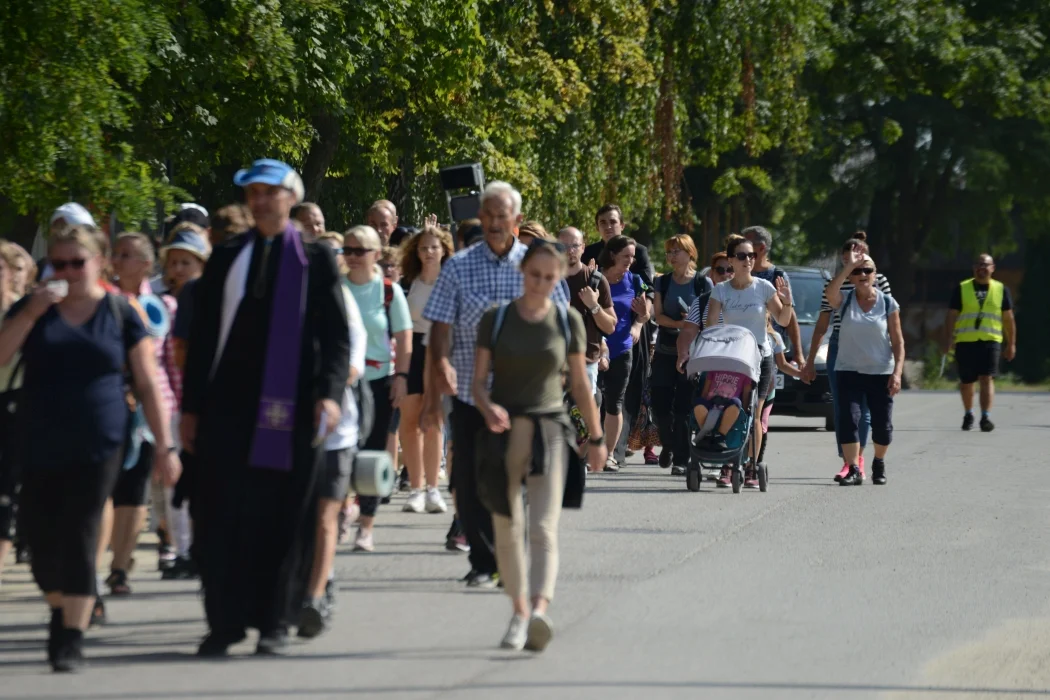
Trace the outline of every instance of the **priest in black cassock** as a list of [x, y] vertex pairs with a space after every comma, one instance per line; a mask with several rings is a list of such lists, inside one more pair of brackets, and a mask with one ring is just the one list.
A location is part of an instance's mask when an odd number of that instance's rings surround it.
[[258, 654], [275, 654], [287, 645], [286, 613], [295, 607], [306, 544], [311, 542], [323, 435], [336, 425], [349, 369], [349, 329], [336, 262], [329, 246], [304, 242], [289, 217], [292, 206], [303, 199], [303, 182], [291, 167], [276, 160], [260, 160], [235, 175], [234, 184], [243, 187], [257, 227], [216, 247], [197, 286], [197, 302], [190, 332], [184, 382], [181, 426], [184, 446], [198, 458], [189, 494], [194, 524], [194, 553], [202, 579], [209, 633], [198, 650], [200, 656], [222, 656], [252, 628], [259, 630]]

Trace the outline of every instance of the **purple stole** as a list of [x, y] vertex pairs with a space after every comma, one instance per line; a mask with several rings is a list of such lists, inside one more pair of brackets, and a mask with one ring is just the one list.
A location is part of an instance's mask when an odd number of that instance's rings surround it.
[[[295, 423], [297, 394], [303, 327], [305, 314], [308, 264], [300, 234], [290, 221], [284, 231], [281, 255], [275, 285], [267, 343], [264, 375], [256, 428], [252, 444], [249, 463], [253, 467], [290, 472], [293, 462], [293, 430]], [[256, 245], [264, 244], [261, 238], [256, 237]]]

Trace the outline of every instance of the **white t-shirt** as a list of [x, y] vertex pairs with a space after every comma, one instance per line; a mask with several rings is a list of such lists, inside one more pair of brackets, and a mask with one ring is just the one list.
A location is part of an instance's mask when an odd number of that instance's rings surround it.
[[772, 331], [768, 333], [772, 349], [772, 354], [775, 355], [783, 354], [786, 350], [782, 337], [777, 331]]
[[[359, 423], [358, 408], [351, 389], [348, 385], [344, 389], [341, 408], [342, 412], [340, 422], [333, 431], [325, 440], [325, 451], [342, 450], [357, 446], [359, 441]], [[367, 334], [358, 305], [346, 285], [341, 285], [349, 324], [350, 346], [350, 366], [357, 371], [358, 377], [363, 377], [365, 366], [365, 359], [367, 340]]]
[[772, 351], [767, 333], [767, 303], [776, 293], [775, 287], [765, 280], [755, 277], [750, 285], [743, 289], [735, 289], [729, 280], [715, 286], [712, 298], [721, 304], [722, 319], [726, 325], [734, 325], [746, 328], [753, 334], [759, 346], [763, 357], [769, 356]]
[[407, 300], [413, 324], [413, 333], [425, 333], [424, 344], [427, 344], [432, 323], [423, 317], [423, 311], [434, 288], [435, 283], [427, 283], [418, 278], [412, 282], [407, 296]]

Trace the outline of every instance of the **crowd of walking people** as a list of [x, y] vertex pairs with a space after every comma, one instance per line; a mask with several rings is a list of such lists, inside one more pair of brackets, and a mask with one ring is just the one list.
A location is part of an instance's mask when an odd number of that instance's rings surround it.
[[[292, 628], [302, 638], [316, 637], [331, 626], [335, 610], [334, 557], [340, 541], [365, 554], [382, 547], [382, 506], [390, 497], [354, 487], [366, 468], [363, 455], [386, 452], [402, 474], [405, 513], [447, 514], [443, 480], [452, 497], [447, 549], [468, 553], [467, 587], [505, 590], [513, 609], [502, 647], [542, 651], [555, 633], [549, 611], [559, 570], [558, 523], [563, 507], [579, 507], [586, 470], [616, 473], [634, 449], [675, 476], [686, 475], [696, 449], [725, 449], [737, 416], [749, 408], [737, 401], [708, 435], [698, 434], [714, 405], [686, 366], [709, 329], [732, 326], [749, 332], [760, 357], [743, 485], [758, 489], [777, 372], [814, 381], [817, 349], [830, 328], [827, 360], [843, 486], [867, 480], [863, 450], [872, 439], [871, 482], [885, 485], [895, 395], [900, 391], [905, 357], [899, 306], [859, 232], [844, 243], [809, 350], [802, 345], [788, 273], [771, 262], [772, 235], [760, 226], [734, 234], [703, 270], [692, 237], [676, 234], [663, 243], [667, 271], [657, 277], [648, 249], [623, 233], [628, 223], [615, 203], [599, 208], [593, 223], [601, 239], [587, 246], [582, 229], [569, 225], [552, 236], [540, 222], [523, 221], [521, 195], [508, 183], [490, 182], [481, 196], [479, 219], [460, 222], [455, 233], [429, 216], [421, 231], [400, 225], [392, 202], [376, 201], [362, 223], [341, 234], [326, 230], [322, 208], [306, 201], [300, 176], [282, 161], [260, 160], [234, 177], [246, 200], [210, 214], [194, 203], [180, 207], [159, 246], [141, 233], [122, 233], [112, 242], [80, 204], [64, 204], [51, 216], [46, 258], [36, 261], [14, 243], [0, 243], [0, 380], [8, 408], [0, 413], [0, 567], [12, 547], [27, 561], [51, 611], [46, 655], [56, 672], [80, 668], [86, 629], [106, 622], [105, 597], [134, 595], [129, 581], [138, 539], [151, 512], [163, 578], [200, 579], [209, 631], [197, 653], [221, 657], [251, 629], [258, 630], [257, 654], [281, 654]], [[981, 380], [982, 429], [989, 430], [994, 343], [1006, 313], [1010, 355], [1015, 344], [1008, 295], [991, 277], [991, 259], [980, 258], [975, 280], [963, 283], [953, 318], [970, 429], [974, 381]], [[712, 473], [719, 488], [731, 485], [730, 467]], [[96, 574], [106, 550], [113, 551], [107, 577]]]

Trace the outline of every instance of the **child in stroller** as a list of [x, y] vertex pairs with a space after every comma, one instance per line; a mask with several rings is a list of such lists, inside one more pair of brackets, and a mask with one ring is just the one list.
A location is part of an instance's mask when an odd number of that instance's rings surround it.
[[[694, 444], [699, 448], [709, 451], [724, 452], [730, 449], [726, 441], [728, 436], [740, 419], [745, 403], [749, 404], [753, 383], [749, 377], [735, 372], [715, 371], [704, 375], [702, 390], [698, 392], [694, 412], [696, 424], [700, 429], [694, 437]], [[721, 409], [721, 414], [717, 426], [705, 434], [705, 428], [710, 411]]]

